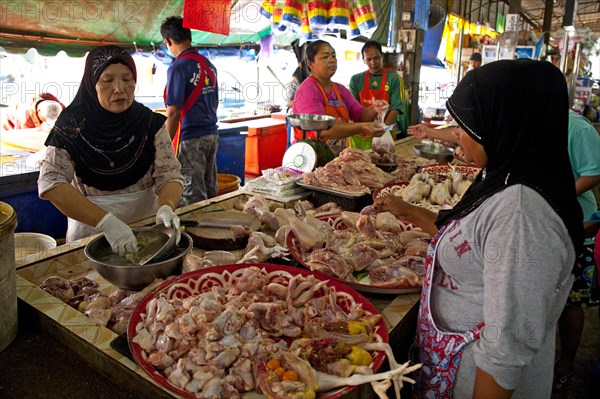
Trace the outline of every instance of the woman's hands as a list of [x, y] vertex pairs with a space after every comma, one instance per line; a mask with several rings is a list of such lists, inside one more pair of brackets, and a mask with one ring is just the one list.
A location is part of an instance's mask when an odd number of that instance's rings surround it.
[[180, 219], [174, 212], [171, 206], [167, 205], [162, 205], [158, 210], [156, 216], [156, 224], [164, 224], [165, 227], [169, 228], [173, 228], [174, 232], [176, 235], [176, 243], [179, 243], [181, 237], [181, 233], [179, 229], [180, 225]]
[[96, 226], [96, 228], [104, 233], [105, 237], [109, 243], [113, 252], [121, 256], [123, 256], [128, 253], [138, 253], [137, 240], [130, 227], [111, 213], [107, 213]]
[[419, 125], [412, 125], [408, 126], [407, 131], [408, 135], [415, 137], [419, 139], [423, 139], [428, 138], [429, 131], [434, 129], [422, 124], [417, 124]]
[[387, 101], [380, 99], [377, 100], [376, 99], [372, 106], [375, 111], [377, 114], [384, 113], [389, 109], [389, 105]]
[[378, 198], [374, 201], [374, 205], [378, 212], [389, 212], [398, 218], [402, 219], [406, 219], [410, 220], [411, 212], [414, 206], [404, 201], [399, 197], [395, 195], [388, 195], [383, 197]]
[[428, 210], [404, 201], [399, 197], [394, 194], [379, 198], [374, 201], [374, 207], [379, 212], [390, 212], [399, 219], [407, 220], [413, 223], [430, 235], [433, 236], [437, 233], [438, 229], [434, 222], [437, 218], [437, 214]]
[[385, 129], [385, 125], [380, 124], [376, 123], [364, 123], [364, 132], [362, 133], [366, 134], [371, 137], [379, 137], [383, 135], [386, 131]]

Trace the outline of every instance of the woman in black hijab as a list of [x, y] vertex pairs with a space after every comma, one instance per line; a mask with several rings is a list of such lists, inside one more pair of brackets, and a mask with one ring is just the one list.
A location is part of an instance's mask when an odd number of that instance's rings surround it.
[[447, 103], [447, 109], [459, 125], [456, 134], [468, 160], [484, 168], [456, 207], [438, 215], [390, 196], [377, 200], [376, 207], [412, 221], [431, 234], [437, 234], [429, 249], [421, 299], [416, 342], [423, 367], [418, 376], [417, 396], [454, 397], [508, 397], [519, 398], [550, 397], [553, 371], [555, 326], [572, 284], [572, 267], [582, 239], [582, 214], [576, 199], [575, 187], [567, 150], [568, 101], [566, 83], [560, 71], [550, 63], [528, 60], [507, 60], [494, 62], [472, 71], [460, 82]]
[[134, 100], [137, 75], [133, 57], [118, 46], [102, 46], [91, 51], [86, 60], [84, 74], [78, 91], [73, 101], [60, 115], [46, 141], [47, 149], [42, 163], [38, 182], [40, 197], [48, 199], [69, 218], [67, 242], [103, 231], [113, 250], [120, 254], [137, 251], [137, 242], [127, 223], [142, 219], [157, 213], [157, 222], [178, 227], [179, 219], [173, 212], [181, 197], [182, 181], [179, 163], [174, 156], [164, 124], [167, 118], [152, 111]]

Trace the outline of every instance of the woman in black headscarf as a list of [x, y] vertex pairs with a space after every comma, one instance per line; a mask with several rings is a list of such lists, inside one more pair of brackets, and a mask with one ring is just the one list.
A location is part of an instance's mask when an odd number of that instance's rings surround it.
[[157, 214], [157, 223], [179, 227], [179, 219], [173, 212], [179, 203], [183, 181], [180, 171], [180, 165], [173, 153], [169, 137], [164, 125], [166, 118], [152, 111], [134, 100], [136, 81], [136, 70], [133, 58], [118, 46], [102, 46], [91, 51], [87, 57], [82, 81], [74, 100], [60, 115], [46, 141], [47, 149], [41, 165], [38, 187], [40, 197], [49, 200], [69, 218], [67, 242], [103, 231], [113, 250], [121, 254], [138, 251], [136, 239], [127, 224]]
[[573, 280], [571, 270], [582, 239], [582, 214], [577, 202], [567, 148], [568, 99], [565, 81], [560, 71], [550, 63], [528, 60], [507, 60], [494, 62], [472, 71], [461, 81], [447, 103], [447, 109], [459, 125], [456, 134], [468, 160], [484, 168], [456, 207], [438, 215], [390, 196], [377, 200], [376, 207], [412, 221], [431, 234], [437, 234], [430, 246], [420, 305], [416, 342], [423, 367], [418, 376], [417, 397], [550, 397], [553, 371], [555, 327]]

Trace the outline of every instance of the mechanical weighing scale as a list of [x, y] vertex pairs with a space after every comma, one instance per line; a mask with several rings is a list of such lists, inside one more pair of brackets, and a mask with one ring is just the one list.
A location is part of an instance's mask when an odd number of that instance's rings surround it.
[[[283, 158], [282, 165], [288, 167], [307, 172], [313, 171], [317, 167], [323, 166], [327, 163], [335, 158], [335, 154], [327, 143], [319, 140], [319, 135], [322, 130], [327, 130], [332, 128], [335, 122], [335, 118], [327, 115], [299, 114], [289, 114], [287, 119], [292, 127], [302, 130], [303, 134], [303, 138], [292, 145], [286, 151]], [[306, 131], [315, 131], [317, 140], [310, 138], [306, 138]]]

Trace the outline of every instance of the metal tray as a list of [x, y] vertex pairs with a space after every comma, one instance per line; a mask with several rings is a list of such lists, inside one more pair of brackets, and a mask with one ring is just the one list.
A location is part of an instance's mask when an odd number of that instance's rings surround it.
[[300, 180], [295, 183], [300, 186], [311, 190], [318, 191], [343, 197], [350, 198], [357, 198], [370, 195], [369, 193], [356, 192], [352, 192], [317, 186], [301, 182]]

